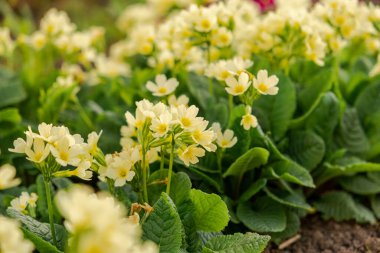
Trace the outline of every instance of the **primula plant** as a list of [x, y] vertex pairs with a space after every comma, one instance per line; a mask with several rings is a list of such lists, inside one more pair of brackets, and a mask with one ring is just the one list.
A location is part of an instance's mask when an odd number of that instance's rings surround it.
[[325, 0], [312, 4], [307, 1], [276, 0], [276, 8], [262, 13], [253, 1], [238, 0], [218, 1], [170, 1], [150, 0], [145, 3], [129, 4], [121, 13], [118, 5], [109, 6], [110, 13], [117, 14], [114, 26], [84, 28], [71, 20], [68, 14], [62, 10], [50, 9], [35, 26], [34, 19], [20, 15], [5, 3], [0, 3], [0, 10], [4, 17], [0, 32], [0, 252], [85, 253], [161, 252], [166, 253], [191, 252], [231, 252], [262, 253], [270, 241], [277, 245], [299, 232], [302, 220], [313, 214], [338, 221], [353, 220], [359, 223], [377, 223], [380, 211], [380, 7], [355, 0]]

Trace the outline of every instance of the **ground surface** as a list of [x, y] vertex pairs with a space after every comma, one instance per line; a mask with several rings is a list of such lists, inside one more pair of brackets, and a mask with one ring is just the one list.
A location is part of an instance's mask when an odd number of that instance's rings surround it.
[[265, 253], [380, 253], [380, 224], [374, 225], [360, 225], [353, 222], [337, 223], [333, 221], [324, 221], [317, 217], [310, 217], [305, 220], [300, 232], [301, 238], [294, 243], [282, 250], [277, 249], [274, 245], [266, 250]]

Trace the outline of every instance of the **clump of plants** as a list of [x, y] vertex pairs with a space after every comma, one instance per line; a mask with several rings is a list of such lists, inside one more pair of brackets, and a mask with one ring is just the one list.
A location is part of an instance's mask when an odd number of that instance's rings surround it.
[[313, 5], [307, 1], [278, 1], [276, 10], [261, 13], [253, 2], [231, 0], [207, 5], [193, 3], [156, 1], [128, 6], [115, 23], [123, 35], [117, 43], [109, 44], [106, 37], [108, 27], [94, 27], [83, 30], [73, 23], [65, 12], [51, 8], [42, 19], [37, 29], [20, 32], [14, 28], [22, 21], [8, 11], [5, 17], [6, 26], [0, 27], [0, 54], [2, 67], [0, 73], [0, 163], [0, 252], [96, 252], [263, 252], [270, 240], [277, 244], [297, 233], [303, 218], [317, 212], [325, 219], [354, 220], [359, 223], [375, 223], [380, 216], [380, 81], [379, 77], [380, 21], [379, 7], [354, 0], [324, 0]]

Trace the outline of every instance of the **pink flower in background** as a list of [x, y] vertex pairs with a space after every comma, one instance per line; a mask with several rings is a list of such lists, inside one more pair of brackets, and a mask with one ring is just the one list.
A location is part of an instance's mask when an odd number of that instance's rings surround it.
[[268, 10], [276, 8], [275, 7], [275, 0], [253, 0], [255, 3], [259, 5], [261, 11], [264, 12]]

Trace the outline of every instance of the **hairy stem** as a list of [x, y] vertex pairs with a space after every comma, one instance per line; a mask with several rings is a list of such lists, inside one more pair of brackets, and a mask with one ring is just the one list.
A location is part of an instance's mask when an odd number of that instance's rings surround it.
[[170, 194], [171, 178], [172, 174], [174, 158], [174, 136], [172, 136], [171, 148], [170, 155], [169, 165], [168, 178], [168, 183], [167, 185], [166, 192], [169, 196]]
[[44, 181], [45, 188], [47, 201], [48, 209], [49, 220], [52, 236], [54, 244], [55, 245], [57, 246], [57, 242], [55, 229], [54, 224], [54, 218], [52, 201], [51, 190], [51, 183], [50, 179], [45, 178]]

